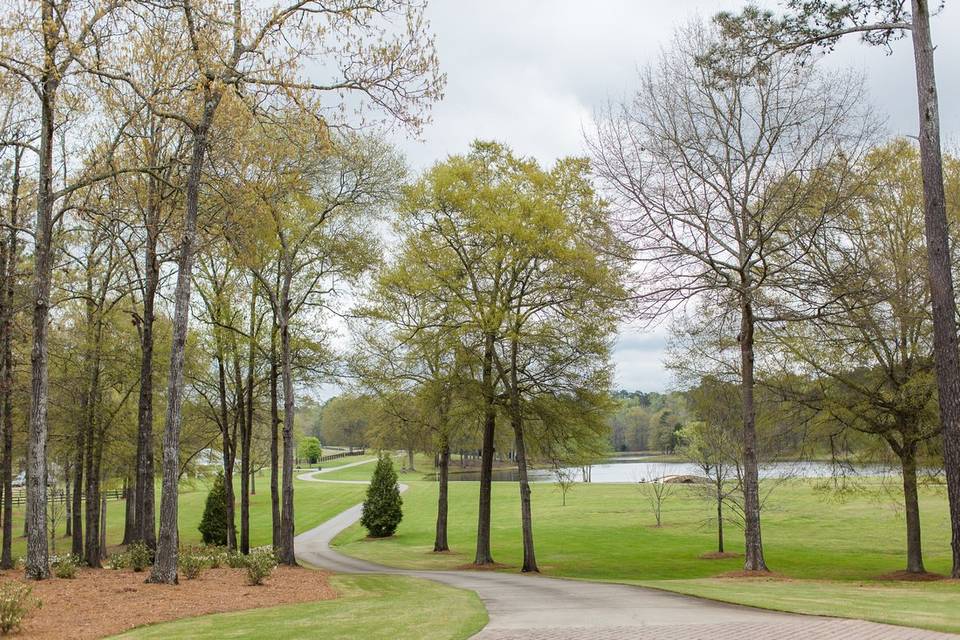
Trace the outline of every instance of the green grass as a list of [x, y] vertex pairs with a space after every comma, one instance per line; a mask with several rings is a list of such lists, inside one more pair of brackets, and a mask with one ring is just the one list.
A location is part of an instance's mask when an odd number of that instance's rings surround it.
[[370, 640], [418, 640], [422, 638], [458, 640], [470, 637], [487, 623], [487, 613], [475, 593], [412, 578], [391, 576], [334, 576], [330, 581], [341, 595], [334, 600], [204, 616], [140, 628], [116, 637], [141, 640], [177, 638], [206, 639], [255, 639], [264, 638], [293, 639], [322, 637], [329, 640], [363, 638]]
[[[800, 612], [856, 617], [960, 632], [960, 585], [953, 583], [896, 583], [877, 581], [877, 576], [904, 568], [904, 521], [893, 497], [876, 485], [842, 503], [819, 491], [809, 481], [794, 481], [777, 487], [766, 505], [763, 518], [764, 546], [769, 567], [792, 580], [760, 583], [714, 576], [741, 568], [743, 559], [703, 560], [699, 556], [716, 548], [711, 506], [687, 487], [678, 486], [664, 508], [663, 527], [656, 528], [644, 491], [636, 485], [591, 484], [575, 486], [562, 507], [559, 492], [550, 484], [534, 484], [534, 527], [539, 565], [545, 574], [587, 579], [641, 584], [733, 602]], [[473, 561], [478, 489], [477, 483], [450, 483], [450, 542], [453, 554], [432, 554], [436, 501], [436, 483], [409, 480], [411, 487], [404, 497], [404, 519], [393, 539], [368, 540], [360, 526], [351, 527], [334, 541], [342, 552], [384, 564], [412, 568], [452, 568]], [[493, 483], [493, 558], [515, 570], [522, 560], [517, 484]], [[940, 490], [924, 489], [920, 496], [927, 570], [946, 574], [950, 570], [949, 530], [946, 498]], [[742, 531], [730, 525], [727, 530], [727, 551], [742, 552]]]

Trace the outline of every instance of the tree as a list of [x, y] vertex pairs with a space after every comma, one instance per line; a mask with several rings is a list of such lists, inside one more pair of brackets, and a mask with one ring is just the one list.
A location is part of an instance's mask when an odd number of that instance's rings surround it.
[[202, 536], [203, 543], [221, 546], [225, 546], [230, 538], [236, 539], [236, 531], [231, 537], [229, 529], [235, 527], [234, 523], [227, 520], [227, 497], [225, 487], [225, 480], [222, 471], [218, 471], [217, 475], [207, 497], [201, 522], [198, 528]]
[[309, 464], [316, 464], [322, 455], [322, 450], [319, 438], [312, 437], [306, 437], [301, 440], [299, 450], [299, 456]]
[[[903, 487], [908, 572], [924, 573], [918, 493], [918, 459], [929, 440], [941, 432], [936, 409], [936, 388], [929, 284], [924, 274], [923, 203], [917, 148], [902, 138], [872, 150], [860, 171], [869, 178], [869, 188], [847, 212], [840, 224], [832, 225], [807, 261], [818, 276], [811, 283], [820, 282], [823, 313], [813, 321], [787, 328], [778, 341], [787, 357], [787, 367], [808, 377], [811, 383], [788, 396], [818, 411], [841, 428], [876, 436], [886, 444], [899, 461]], [[948, 178], [954, 189], [960, 187], [960, 162], [947, 157]]]
[[[820, 228], [849, 196], [844, 181], [825, 183], [822, 170], [829, 166], [841, 175], [851, 159], [862, 154], [868, 123], [856, 107], [862, 101], [861, 85], [849, 78], [827, 77], [784, 56], [773, 57], [760, 67], [747, 55], [713, 59], [720, 35], [704, 25], [694, 24], [678, 33], [671, 49], [640, 75], [640, 88], [630, 102], [610, 107], [602, 116], [591, 144], [598, 172], [622, 213], [622, 235], [637, 249], [636, 281], [641, 316], [651, 321], [693, 300], [703, 300], [738, 319], [742, 401], [746, 570], [766, 571], [762, 547], [756, 446], [755, 369], [755, 335], [759, 323], [804, 317], [794, 306], [784, 311], [787, 300], [795, 300], [804, 288], [791, 281], [789, 268], [804, 254]], [[815, 195], [819, 206], [816, 213], [809, 210]]]
[[929, 0], [911, 0], [909, 12], [903, 0], [858, 0], [843, 2], [816, 0], [788, 0], [786, 13], [780, 18], [751, 6], [740, 15], [719, 14], [717, 20], [727, 35], [747, 42], [768, 56], [770, 50], [807, 52], [816, 47], [831, 49], [840, 38], [852, 34], [859, 35], [865, 43], [889, 47], [891, 42], [910, 32], [912, 37], [919, 116], [919, 144], [923, 194], [927, 265], [932, 310], [935, 359], [946, 477], [951, 516], [951, 533], [953, 557], [952, 576], [960, 579], [960, 350], [957, 332], [957, 311], [945, 195], [933, 43], [931, 38]]
[[[122, 57], [98, 65], [96, 75], [135, 95], [153, 113], [188, 128], [191, 152], [185, 183], [184, 217], [177, 249], [177, 282], [174, 294], [173, 339], [169, 371], [163, 447], [163, 483], [157, 557], [149, 580], [169, 584], [177, 581], [177, 509], [180, 429], [184, 380], [183, 372], [201, 185], [220, 104], [236, 99], [254, 111], [268, 101], [264, 93], [310, 113], [321, 130], [347, 125], [344, 114], [355, 112], [321, 103], [317, 96], [349, 93], [357, 95], [362, 110], [377, 109], [414, 130], [421, 125], [423, 111], [439, 96], [445, 79], [438, 73], [432, 41], [426, 31], [422, 5], [406, 0], [386, 0], [373, 5], [346, 0], [332, 4], [306, 0], [272, 3], [266, 6], [238, 1], [228, 5], [189, 0], [158, 13], [146, 30], [168, 38], [166, 66], [182, 72], [182, 76], [160, 90], [149, 90], [127, 72]], [[284, 562], [293, 563], [292, 422], [285, 429], [284, 510], [280, 544]], [[322, 68], [338, 75], [328, 83], [309, 79], [306, 62], [318, 58], [338, 62]], [[285, 374], [285, 402], [292, 402], [292, 385]], [[281, 343], [288, 338], [287, 327], [280, 321]], [[391, 23], [396, 16], [404, 23], [398, 28]]]
[[392, 459], [387, 455], [380, 455], [362, 507], [361, 523], [368, 531], [370, 536], [375, 538], [392, 536], [402, 519], [402, 501], [397, 480], [397, 475], [393, 467]]

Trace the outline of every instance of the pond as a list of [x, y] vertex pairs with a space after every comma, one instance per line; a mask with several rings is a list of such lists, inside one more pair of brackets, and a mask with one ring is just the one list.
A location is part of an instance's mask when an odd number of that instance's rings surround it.
[[[590, 471], [591, 481], [595, 483], [634, 483], [656, 479], [666, 476], [682, 475], [703, 476], [703, 472], [694, 464], [682, 462], [662, 462], [645, 455], [618, 454], [601, 463], [592, 465]], [[761, 465], [760, 478], [818, 478], [831, 476], [835, 470], [829, 462], [815, 461], [786, 461]], [[893, 472], [889, 466], [880, 464], [862, 464], [854, 466], [853, 473], [859, 476], [877, 476], [888, 475]], [[457, 472], [456, 463], [452, 463], [450, 481], [479, 481], [479, 471]], [[515, 482], [519, 480], [516, 468], [502, 468], [493, 470], [493, 480]], [[554, 471], [547, 469], [531, 469], [528, 473], [531, 481], [552, 482], [555, 478]], [[576, 481], [583, 481], [582, 471], [578, 468], [569, 469]], [[429, 474], [426, 479], [436, 480], [436, 474]]]

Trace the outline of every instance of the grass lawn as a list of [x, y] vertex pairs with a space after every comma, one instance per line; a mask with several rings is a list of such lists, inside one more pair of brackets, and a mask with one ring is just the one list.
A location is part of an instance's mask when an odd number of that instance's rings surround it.
[[458, 640], [467, 638], [479, 631], [487, 622], [486, 611], [475, 593], [412, 578], [391, 576], [345, 576], [332, 576], [331, 583], [342, 595], [334, 600], [198, 617], [137, 629], [116, 638], [145, 640], [187, 637], [194, 639], [251, 639], [268, 638], [291, 639], [324, 637], [329, 640], [363, 638], [370, 640], [418, 640], [422, 638]]
[[[910, 583], [879, 581], [877, 577], [903, 568], [905, 535], [902, 515], [893, 496], [877, 485], [843, 502], [816, 490], [811, 482], [798, 480], [778, 486], [765, 506], [763, 533], [768, 566], [789, 579], [773, 581], [714, 577], [741, 568], [742, 559], [702, 560], [700, 554], [715, 550], [715, 529], [710, 506], [688, 487], [677, 486], [664, 508], [663, 527], [657, 528], [646, 497], [639, 485], [579, 484], [567, 495], [567, 506], [562, 506], [559, 492], [550, 484], [533, 485], [535, 538], [541, 571], [551, 575], [639, 584], [733, 602], [799, 612], [853, 617], [960, 632], [960, 583]], [[344, 553], [389, 565], [416, 568], [451, 568], [473, 561], [478, 485], [467, 481], [450, 484], [450, 541], [453, 554], [431, 554], [435, 517], [436, 483], [406, 478], [411, 490], [404, 495], [404, 519], [393, 539], [368, 540], [359, 525], [345, 531], [335, 542]], [[493, 483], [493, 553], [495, 560], [515, 569], [522, 559], [516, 483]], [[923, 489], [921, 502], [927, 570], [946, 574], [950, 567], [947, 501], [941, 490]], [[727, 551], [742, 552], [742, 531], [730, 525], [727, 529]], [[363, 467], [349, 471], [371, 472]]]

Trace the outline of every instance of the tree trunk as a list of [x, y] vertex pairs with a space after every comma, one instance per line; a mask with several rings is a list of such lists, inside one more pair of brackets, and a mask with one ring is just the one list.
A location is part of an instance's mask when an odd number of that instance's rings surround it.
[[159, 232], [159, 207], [156, 181], [152, 176], [149, 180], [150, 189], [146, 225], [147, 236], [144, 259], [144, 291], [141, 339], [141, 356], [137, 438], [136, 480], [133, 541], [141, 541], [153, 551], [156, 547], [155, 512], [155, 489], [153, 441], [153, 369], [155, 301], [159, 280], [159, 267], [157, 255], [157, 247]]
[[25, 524], [27, 535], [26, 577], [32, 579], [46, 579], [50, 575], [47, 542], [47, 459], [48, 353], [48, 324], [52, 270], [53, 198], [52, 187], [53, 169], [53, 140], [56, 112], [56, 93], [59, 79], [54, 64], [57, 39], [53, 26], [56, 22], [52, 0], [42, 0], [41, 15], [45, 53], [41, 84], [40, 145], [37, 192], [37, 212], [35, 230], [34, 267], [31, 368], [31, 400], [26, 457], [26, 490], [27, 498]]
[[480, 565], [493, 564], [490, 535], [491, 523], [491, 505], [492, 473], [496, 416], [493, 373], [494, 342], [495, 336], [491, 333], [486, 333], [481, 381], [484, 397], [484, 424], [482, 441], [477, 538], [475, 564]]
[[449, 551], [447, 531], [448, 507], [448, 494], [450, 451], [448, 438], [443, 434], [439, 460], [439, 467], [438, 478], [439, 482], [438, 495], [438, 501], [434, 552], [442, 552]]
[[722, 554], [724, 551], [723, 516], [722, 478], [718, 469], [717, 471], [718, 477], [716, 487], [717, 518], [718, 534], [718, 552]]
[[532, 523], [531, 491], [528, 476], [528, 471], [523, 424], [523, 416], [517, 372], [519, 347], [518, 339], [514, 337], [511, 341], [511, 356], [510, 369], [511, 421], [515, 437], [515, 445], [516, 459], [519, 477], [523, 552], [522, 572], [539, 572], [535, 556]]
[[135, 538], [135, 515], [136, 509], [134, 495], [135, 491], [125, 476], [123, 484], [123, 493], [125, 518], [124, 519], [124, 535], [122, 544], [126, 545], [132, 543]]
[[220, 329], [215, 327], [217, 351], [216, 357], [218, 370], [218, 387], [220, 410], [219, 422], [221, 427], [225, 497], [226, 506], [227, 536], [227, 550], [237, 550], [237, 545], [235, 523], [235, 501], [233, 483], [233, 476], [235, 453], [234, 439], [230, 437], [229, 419], [226, 394], [226, 375], [223, 360], [223, 351], [220, 339]]
[[256, 346], [256, 301], [258, 286], [258, 281], [254, 278], [249, 307], [248, 344], [246, 380], [242, 389], [246, 391], [245, 405], [244, 428], [241, 433], [241, 539], [240, 543], [241, 553], [248, 554], [250, 549], [249, 519], [250, 505], [250, 496], [253, 491], [252, 487], [251, 466], [251, 453], [253, 422], [253, 392]]
[[202, 119], [193, 133], [193, 149], [186, 190], [185, 216], [178, 260], [178, 278], [174, 296], [175, 300], [165, 422], [164, 426], [160, 528], [155, 561], [148, 582], [174, 584], [178, 582], [177, 568], [178, 552], [178, 485], [180, 470], [179, 449], [183, 388], [183, 371], [189, 322], [191, 284], [198, 210], [198, 198], [209, 129], [221, 95], [206, 96]]
[[20, 172], [20, 166], [23, 150], [19, 147], [14, 156], [14, 171], [11, 189], [10, 223], [5, 260], [1, 263], [4, 271], [4, 289], [0, 294], [3, 300], [0, 322], [0, 357], [2, 361], [0, 368], [0, 386], [2, 393], [0, 404], [3, 413], [2, 424], [2, 440], [3, 462], [2, 472], [3, 500], [2, 552], [0, 552], [0, 569], [13, 569], [12, 550], [13, 529], [12, 524], [13, 497], [12, 491], [13, 457], [13, 417], [12, 413], [13, 365], [12, 340], [16, 268], [18, 259], [17, 227], [18, 223]]
[[293, 464], [294, 452], [293, 433], [295, 404], [292, 377], [292, 357], [290, 345], [289, 326], [289, 275], [287, 274], [280, 305], [281, 368], [284, 400], [283, 437], [282, 501], [279, 562], [288, 565], [296, 565], [294, 542]]
[[100, 485], [99, 460], [102, 450], [100, 443], [94, 444], [94, 430], [88, 429], [88, 445], [86, 449], [86, 471], [85, 532], [84, 558], [88, 566], [96, 568], [101, 567], [100, 538]]
[[923, 559], [921, 537], [921, 528], [918, 495], [916, 453], [916, 443], [906, 442], [902, 447], [900, 453], [903, 483], [907, 548], [907, 562], [906, 571], [913, 573], [925, 573]]
[[933, 315], [934, 347], [944, 454], [944, 463], [951, 518], [952, 578], [960, 578], [960, 364], [956, 320], [956, 305], [951, 267], [951, 257], [944, 191], [938, 102], [934, 66], [934, 48], [931, 39], [928, 0], [912, 0], [913, 40], [918, 98], [920, 132], [919, 141], [924, 200], [924, 210], [928, 266]]
[[99, 559], [102, 561], [107, 558], [107, 543], [106, 538], [107, 516], [107, 504], [106, 493], [101, 490], [100, 493], [100, 502], [99, 541], [98, 545]]
[[[83, 492], [80, 487], [83, 487], [84, 471], [85, 425], [80, 425], [77, 432], [74, 471], [74, 489], [72, 515], [73, 520], [72, 529], [72, 543], [71, 547], [73, 555], [79, 558], [83, 556], [84, 541], [82, 519]], [[81, 413], [86, 415], [85, 411]]]
[[278, 380], [277, 327], [275, 317], [271, 335], [270, 388], [270, 423], [270, 479], [272, 526], [272, 545], [275, 550], [280, 549], [280, 526], [281, 520], [279, 482], [279, 454], [278, 431], [280, 422], [278, 404]]
[[70, 470], [68, 465], [65, 470], [65, 490], [64, 494], [65, 512], [65, 537], [72, 538], [72, 493], [71, 488]]
[[741, 332], [739, 337], [741, 354], [741, 377], [743, 428], [743, 473], [745, 555], [744, 569], [748, 571], [768, 571], [763, 555], [760, 520], [758, 462], [756, 446], [754, 391], [754, 321], [752, 303], [748, 300], [744, 300], [741, 305]]

